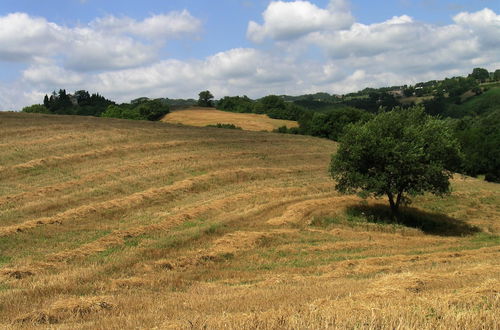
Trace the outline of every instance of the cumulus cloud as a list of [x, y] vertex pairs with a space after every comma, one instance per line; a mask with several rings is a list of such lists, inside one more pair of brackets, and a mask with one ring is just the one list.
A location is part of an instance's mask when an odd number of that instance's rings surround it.
[[140, 96], [147, 95], [153, 97], [194, 97], [199, 90], [208, 89], [220, 97], [231, 94], [247, 94], [255, 97], [261, 93], [267, 94], [273, 90], [277, 91], [283, 88], [284, 84], [294, 80], [294, 69], [295, 63], [290, 63], [278, 57], [270, 57], [267, 53], [253, 49], [245, 48], [237, 48], [210, 56], [203, 60], [182, 61], [176, 60], [164, 60], [144, 68], [140, 68], [102, 73], [95, 77], [93, 84], [108, 95], [114, 95], [122, 100], [129, 100], [132, 96]]
[[328, 58], [334, 60], [338, 64], [372, 73], [384, 73], [389, 72], [400, 75], [402, 78], [422, 74], [430, 71], [443, 73], [454, 68], [458, 68], [470, 70], [474, 66], [498, 64], [500, 49], [500, 32], [498, 23], [500, 16], [487, 9], [476, 13], [463, 13], [455, 16], [455, 24], [440, 26], [417, 21], [408, 16], [394, 17], [384, 22], [367, 25], [360, 23], [355, 23], [348, 30], [338, 31], [328, 31], [313, 33], [304, 42], [317, 47], [324, 51]]
[[196, 34], [201, 28], [201, 21], [192, 16], [187, 10], [176, 11], [165, 14], [155, 15], [144, 20], [140, 21], [127, 17], [118, 18], [112, 15], [102, 18], [98, 18], [89, 24], [93, 29], [107, 33], [120, 34], [128, 33], [134, 35], [155, 40], [162, 39], [166, 39], [183, 36], [187, 34]]
[[454, 17], [454, 20], [457, 24], [476, 36], [485, 47], [499, 45], [500, 43], [500, 15], [487, 8], [480, 11], [473, 13], [462, 12]]
[[[323, 9], [305, 1], [272, 2], [263, 13], [264, 23], [260, 25], [252, 21], [248, 28], [248, 37], [257, 43], [267, 38], [276, 41], [275, 45], [286, 51], [295, 50], [301, 51], [313, 47], [323, 53], [325, 57], [323, 65], [329, 69], [324, 72], [336, 72], [335, 77], [352, 77], [344, 83], [333, 87], [345, 90], [344, 86], [353, 86], [354, 81], [362, 89], [361, 81], [366, 81], [368, 86], [374, 86], [380, 80], [376, 78], [382, 76], [386, 79], [385, 86], [392, 80], [398, 83], [413, 82], [433, 72], [435, 78], [452, 72], [461, 74], [475, 66], [493, 66], [498, 65], [500, 49], [500, 16], [490, 9], [486, 9], [472, 13], [464, 12], [455, 16], [452, 24], [441, 26], [415, 20], [407, 15], [396, 16], [379, 23], [365, 24], [358, 22], [335, 27], [330, 24], [332, 20], [327, 19], [329, 13], [343, 13], [349, 18], [350, 14], [347, 4], [342, 1], [332, 1], [327, 8]], [[305, 13], [310, 19], [301, 18], [300, 13]], [[323, 81], [331, 81], [336, 78], [328, 78]]]
[[53, 64], [43, 64], [41, 65], [34, 65], [23, 71], [23, 80], [30, 83], [32, 85], [45, 86], [49, 85], [58, 86], [75, 85], [80, 84], [84, 82], [84, 76], [70, 70], [67, 70], [57, 65]]
[[[139, 96], [158, 97], [183, 97], [188, 98], [195, 97], [200, 90], [210, 89], [218, 98], [226, 95], [245, 94], [254, 97], [280, 92], [297, 93], [304, 87], [299, 84], [289, 84], [302, 79], [309, 81], [297, 66], [292, 57], [288, 59], [281, 56], [271, 56], [265, 52], [250, 48], [236, 48], [210, 56], [204, 59], [184, 61], [171, 59], [163, 60], [144, 66], [133, 68], [101, 72], [97, 73], [68, 70], [54, 64], [35, 64], [23, 72], [22, 84], [34, 91], [49, 91], [63, 87], [70, 91], [81, 89], [86, 89], [90, 91], [97, 91], [103, 95], [119, 102], [126, 102]], [[304, 72], [311, 71], [302, 65]]]
[[261, 25], [253, 21], [249, 23], [247, 31], [247, 36], [251, 41], [260, 42], [267, 38], [275, 40], [286, 40], [295, 39], [316, 31], [343, 29], [349, 27], [353, 22], [353, 18], [345, 1], [343, 0], [332, 0], [327, 9], [320, 8], [308, 1], [296, 1], [292, 2], [276, 1], [271, 2], [263, 14], [263, 24]]
[[73, 32], [73, 39], [70, 46], [63, 53], [65, 57], [64, 63], [67, 68], [79, 71], [109, 70], [133, 67], [152, 62], [157, 56], [157, 47], [149, 44], [145, 44], [130, 37], [119, 35], [95, 31], [87, 28], [75, 29]]
[[[0, 108], [28, 105], [39, 95], [61, 87], [70, 90], [85, 89], [98, 92], [118, 102], [125, 102], [140, 96], [182, 98], [195, 97], [199, 91], [208, 89], [218, 98], [227, 95], [247, 95], [254, 98], [270, 94], [301, 94], [322, 91], [333, 93], [346, 93], [364, 88], [413, 83], [469, 73], [473, 67], [500, 68], [500, 16], [490, 9], [460, 13], [447, 25], [437, 25], [419, 21], [407, 15], [395, 16], [379, 23], [365, 24], [354, 21], [346, 1], [333, 0], [324, 9], [306, 1], [272, 1], [263, 14], [263, 24], [249, 22], [248, 38], [257, 42], [255, 48], [237, 48], [221, 51], [202, 59], [178, 60], [161, 58], [158, 54], [159, 48], [167, 39], [191, 35], [200, 29], [199, 22], [185, 11], [156, 16], [140, 21], [124, 17], [107, 16], [84, 26], [68, 28], [23, 14], [12, 14], [0, 18], [0, 61], [22, 60], [30, 64], [16, 84], [16, 89], [26, 91], [21, 95], [0, 84]], [[22, 22], [31, 28], [24, 30], [14, 22]], [[258, 43], [265, 40], [270, 41], [263, 47]], [[156, 28], [157, 24], [164, 26], [164, 30]], [[313, 57], [305, 50], [312, 50]]]
[[47, 22], [44, 18], [34, 18], [24, 13], [14, 13], [0, 17], [0, 60], [16, 62], [19, 61], [30, 61], [39, 56], [48, 56], [58, 51], [67, 39], [67, 29], [52, 23]]
[[85, 26], [80, 26], [69, 28], [48, 21], [44, 18], [34, 17], [24, 13], [15, 13], [0, 17], [0, 61], [21, 62], [31, 63], [51, 59], [62, 59], [62, 64], [67, 68], [80, 71], [97, 70], [109, 70], [133, 67], [149, 63], [156, 59], [159, 51], [164, 45], [167, 40], [183, 36], [196, 34], [201, 29], [201, 23], [187, 11], [183, 11], [151, 16], [141, 21], [125, 17], [117, 18], [113, 16], [97, 19]]

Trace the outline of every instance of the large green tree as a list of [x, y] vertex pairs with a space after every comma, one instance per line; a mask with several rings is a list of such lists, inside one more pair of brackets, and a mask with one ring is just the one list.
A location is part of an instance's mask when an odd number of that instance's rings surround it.
[[207, 107], [212, 107], [213, 105], [213, 99], [214, 97], [210, 91], [206, 90], [199, 93], [198, 105], [200, 106]]
[[489, 79], [490, 75], [488, 70], [483, 68], [474, 68], [472, 72], [469, 76], [481, 82], [484, 82]]
[[452, 175], [451, 170], [460, 167], [461, 157], [458, 142], [453, 137], [452, 131], [445, 122], [427, 115], [422, 107], [417, 106], [409, 109], [396, 108], [391, 111], [380, 113], [373, 119], [367, 122], [350, 125], [341, 139], [338, 151], [332, 158], [330, 169], [331, 175], [336, 182], [336, 189], [343, 193], [360, 193], [365, 196], [372, 195], [378, 197], [387, 196], [392, 212], [393, 217], [398, 218], [400, 205], [410, 201], [410, 197], [428, 192], [439, 195], [447, 194], [450, 190], [449, 180]]
[[500, 69], [499, 69], [495, 70], [495, 71], [493, 75], [493, 79], [496, 81], [500, 81]]

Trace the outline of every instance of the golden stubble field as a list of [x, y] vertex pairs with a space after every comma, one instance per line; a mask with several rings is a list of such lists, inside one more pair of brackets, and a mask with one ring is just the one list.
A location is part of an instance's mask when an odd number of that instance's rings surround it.
[[337, 149], [334, 142], [310, 137], [210, 128], [181, 127], [158, 123], [66, 116], [0, 113], [0, 328], [120, 329], [133, 328], [325, 329], [332, 328], [498, 329], [500, 322], [499, 304], [500, 282], [500, 198], [498, 185], [458, 176], [453, 181], [454, 194], [443, 199], [427, 195], [415, 200], [412, 211], [427, 221], [423, 224], [398, 225], [375, 222], [369, 213], [386, 201], [362, 201], [356, 196], [338, 196], [327, 173], [330, 156]]
[[273, 119], [264, 114], [242, 113], [235, 113], [218, 110], [211, 108], [206, 108], [197, 107], [189, 109], [174, 111], [166, 115], [162, 120], [162, 121], [167, 123], [203, 127], [210, 125], [223, 124], [232, 124], [245, 130], [252, 131], [266, 131], [270, 132], [280, 127], [285, 126], [289, 128], [298, 127], [298, 123], [294, 121], [277, 119]]

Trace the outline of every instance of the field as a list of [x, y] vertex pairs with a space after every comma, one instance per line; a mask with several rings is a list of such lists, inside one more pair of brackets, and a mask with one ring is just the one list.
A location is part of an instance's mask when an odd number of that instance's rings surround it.
[[203, 127], [210, 125], [223, 124], [232, 124], [245, 130], [252, 131], [272, 131], [280, 127], [285, 126], [289, 128], [298, 127], [298, 123], [294, 121], [275, 119], [270, 118], [266, 115], [261, 114], [237, 113], [227, 112], [213, 109], [201, 108], [191, 108], [193, 109], [181, 110], [172, 112], [163, 118], [162, 121], [173, 124], [179, 124]]
[[430, 100], [434, 98], [434, 96], [424, 96], [422, 97], [413, 96], [409, 97], [405, 97], [398, 100], [401, 104], [409, 104], [413, 103], [417, 104], [421, 104], [422, 102]]
[[453, 178], [453, 195], [443, 198], [426, 195], [416, 199], [407, 211], [415, 220], [404, 224], [387, 223], [380, 216], [386, 202], [338, 195], [327, 172], [330, 155], [336, 151], [335, 142], [304, 136], [210, 128], [187, 127], [160, 123], [85, 117], [0, 113], [0, 328], [123, 329], [133, 328], [212, 329], [311, 329], [332, 328], [499, 329], [500, 319], [500, 186], [460, 175]]

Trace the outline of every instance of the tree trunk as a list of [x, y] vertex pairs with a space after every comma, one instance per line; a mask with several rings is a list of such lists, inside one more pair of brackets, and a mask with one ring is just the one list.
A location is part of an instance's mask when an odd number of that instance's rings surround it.
[[401, 199], [401, 193], [398, 193], [396, 201], [394, 201], [394, 197], [392, 193], [387, 193], [391, 210], [391, 219], [394, 220], [399, 221], [399, 206]]

